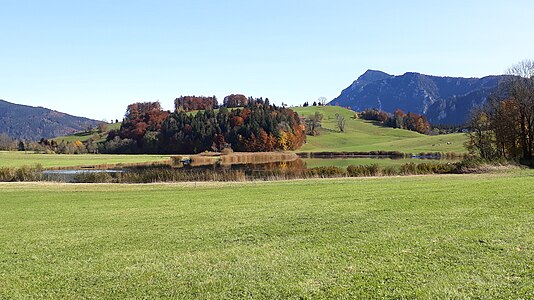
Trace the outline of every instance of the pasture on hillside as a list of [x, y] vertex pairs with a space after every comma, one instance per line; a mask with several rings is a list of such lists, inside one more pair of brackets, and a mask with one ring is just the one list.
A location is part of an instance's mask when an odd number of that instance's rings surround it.
[[212, 299], [252, 298], [256, 299], [441, 298], [501, 298], [528, 299], [534, 297], [534, 187], [534, 170], [518, 170], [510, 173], [471, 175], [422, 176], [383, 178], [307, 180], [257, 183], [202, 183], [129, 185], [100, 184], [0, 183], [0, 299], [37, 299], [102, 298], [131, 299], [137, 298]]
[[[307, 136], [307, 143], [302, 146], [297, 152], [313, 152], [330, 151], [334, 152], [349, 151], [398, 151], [408, 153], [433, 152], [446, 152], [465, 153], [466, 150], [463, 145], [466, 140], [465, 134], [459, 133], [433, 136], [425, 135], [412, 131], [401, 129], [397, 129], [375, 125], [370, 121], [354, 118], [356, 112], [337, 106], [313, 106], [309, 107], [292, 107], [299, 115], [305, 117], [318, 112], [322, 113], [324, 116], [322, 123], [323, 130], [319, 136]], [[335, 114], [340, 114], [344, 116], [346, 121], [346, 125], [345, 132], [340, 132], [336, 127]]]
[[55, 141], [59, 143], [63, 141], [66, 142], [72, 142], [79, 141], [83, 142], [98, 135], [97, 141], [100, 142], [105, 141], [107, 136], [108, 132], [112, 130], [119, 130], [122, 123], [118, 123], [108, 124], [107, 132], [99, 133], [97, 129], [94, 129], [90, 131], [83, 131], [79, 132], [69, 135], [57, 137], [53, 139]]

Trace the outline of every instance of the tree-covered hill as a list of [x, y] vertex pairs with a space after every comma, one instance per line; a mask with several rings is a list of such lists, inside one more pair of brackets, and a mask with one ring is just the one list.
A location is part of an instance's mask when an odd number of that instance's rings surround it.
[[17, 104], [0, 100], [0, 133], [4, 133], [13, 138], [32, 141], [44, 138], [51, 138], [71, 134], [77, 132], [90, 126], [95, 127], [100, 121], [74, 116], [60, 112], [41, 107], [35, 107]]

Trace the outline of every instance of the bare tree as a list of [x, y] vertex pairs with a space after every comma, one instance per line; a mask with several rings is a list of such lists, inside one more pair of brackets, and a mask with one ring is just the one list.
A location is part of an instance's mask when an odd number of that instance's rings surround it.
[[346, 121], [345, 117], [337, 113], [336, 114], [336, 125], [340, 132], [344, 132], [345, 130]]
[[99, 133], [103, 133], [107, 131], [109, 126], [107, 122], [100, 122], [97, 126], [98, 131]]
[[313, 115], [308, 116], [305, 121], [306, 127], [306, 134], [314, 136], [320, 134], [319, 129], [322, 127], [321, 122], [323, 118], [323, 114], [319, 112], [315, 112], [315, 114]]
[[324, 106], [326, 105], [327, 99], [326, 97], [319, 97], [317, 101], [320, 104], [318, 105]]
[[12, 138], [6, 134], [2, 133], [0, 133], [0, 150], [15, 150], [17, 145], [16, 141]]

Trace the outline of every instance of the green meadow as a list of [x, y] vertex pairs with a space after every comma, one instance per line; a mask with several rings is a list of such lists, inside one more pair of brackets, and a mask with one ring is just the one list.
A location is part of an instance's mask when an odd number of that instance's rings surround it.
[[202, 183], [130, 185], [94, 184], [0, 183], [0, 299], [71, 299], [75, 298], [114, 299], [164, 298], [183, 299], [339, 299], [416, 298], [439, 299], [532, 299], [534, 295], [534, 170], [519, 170], [500, 174], [362, 178], [236, 183]]
[[399, 167], [404, 164], [413, 163], [417, 164], [430, 162], [433, 163], [442, 163], [455, 162], [459, 160], [449, 160], [445, 159], [435, 160], [415, 159], [407, 158], [400, 159], [380, 158], [303, 158], [302, 160], [306, 163], [306, 167], [308, 168], [333, 166], [342, 168], [346, 168], [349, 166], [366, 166], [376, 164], [382, 167]]
[[39, 164], [46, 168], [49, 167], [87, 166], [105, 164], [136, 163], [153, 162], [164, 161], [170, 158], [168, 155], [130, 155], [100, 154], [42, 154], [30, 152], [16, 151], [0, 151], [0, 167], [10, 167], [33, 166]]
[[[466, 140], [465, 134], [453, 134], [430, 136], [407, 130], [384, 127], [375, 125], [370, 121], [355, 118], [355, 112], [347, 109], [335, 106], [321, 106], [315, 107], [291, 107], [301, 116], [308, 116], [313, 114], [317, 111], [323, 114], [324, 118], [322, 124], [323, 129], [320, 135], [316, 136], [307, 136], [307, 143], [297, 150], [301, 152], [340, 151], [398, 151], [408, 153], [433, 152], [449, 152], [464, 153], [466, 151], [463, 145]], [[346, 125], [345, 132], [340, 132], [336, 127], [335, 114], [340, 114], [344, 116], [346, 120]]]

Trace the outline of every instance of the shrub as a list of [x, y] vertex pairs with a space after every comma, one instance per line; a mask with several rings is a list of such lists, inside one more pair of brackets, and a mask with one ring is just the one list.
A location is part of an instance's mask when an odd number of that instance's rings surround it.
[[413, 175], [417, 174], [417, 165], [414, 163], [408, 163], [400, 166], [400, 174], [405, 175]]
[[355, 165], [351, 165], [347, 167], [347, 172], [348, 176], [354, 177], [371, 176], [377, 176], [381, 175], [382, 172], [382, 168], [377, 164], [373, 164], [371, 165], [365, 165], [359, 166]]
[[110, 173], [106, 172], [81, 172], [83, 173], [76, 174], [74, 177], [74, 182], [81, 183], [108, 183], [113, 182], [113, 178]]
[[387, 166], [382, 169], [382, 174], [385, 176], [392, 176], [399, 175], [399, 169], [394, 166]]
[[323, 178], [334, 177], [338, 177], [345, 176], [346, 172], [341, 168], [333, 166], [325, 166], [321, 167], [317, 167], [309, 169], [306, 170], [306, 175], [310, 177], [319, 177]]
[[4, 167], [0, 168], [0, 181], [4, 182], [8, 182], [13, 181], [13, 180], [15, 176], [15, 169], [13, 168]]
[[456, 165], [449, 163], [436, 163], [426, 162], [418, 164], [413, 163], [409, 163], [401, 165], [400, 170], [400, 174], [405, 175], [411, 175], [434, 174], [450, 174], [456, 172]]

